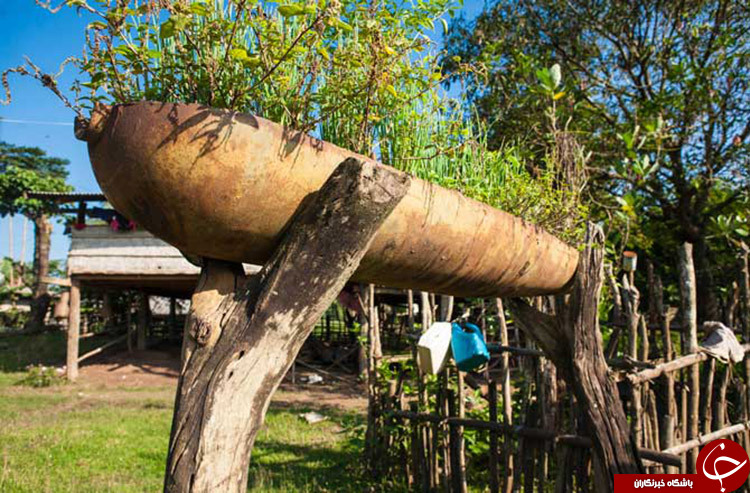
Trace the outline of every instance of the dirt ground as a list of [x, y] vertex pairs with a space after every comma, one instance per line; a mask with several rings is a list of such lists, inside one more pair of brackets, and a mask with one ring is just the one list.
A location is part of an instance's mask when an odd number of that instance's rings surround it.
[[[173, 347], [163, 350], [148, 350], [129, 353], [125, 351], [101, 355], [83, 363], [80, 369], [79, 382], [85, 385], [95, 387], [176, 387], [180, 364], [179, 351]], [[330, 408], [348, 411], [364, 411], [368, 405], [364, 386], [356, 382], [353, 376], [339, 373], [331, 374], [321, 374], [324, 382], [309, 384], [303, 381], [316, 371], [297, 367], [294, 373], [295, 383], [292, 383], [291, 371], [285, 378], [273, 398], [274, 405], [279, 407], [290, 406], [309, 406], [315, 409], [323, 409]]]

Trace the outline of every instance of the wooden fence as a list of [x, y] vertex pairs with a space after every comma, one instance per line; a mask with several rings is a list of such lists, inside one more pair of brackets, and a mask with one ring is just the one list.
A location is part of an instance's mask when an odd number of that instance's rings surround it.
[[[437, 376], [422, 375], [412, 360], [371, 358], [371, 368], [381, 367], [376, 385], [371, 385], [367, 443], [370, 468], [375, 476], [392, 478], [420, 491], [466, 491], [468, 484], [493, 491], [592, 491], [592, 442], [574, 396], [541, 351], [508, 321], [500, 299], [474, 303], [475, 319], [488, 336], [493, 359], [482, 372], [465, 374], [450, 366]], [[680, 255], [680, 309], [664, 304], [662, 282], [649, 264], [647, 268], [648, 311], [642, 313], [633, 273], [625, 273], [618, 284], [610, 268], [604, 273], [614, 308], [602, 331], [609, 337], [604, 352], [628, 417], [637, 451], [647, 472], [694, 472], [698, 448], [712, 439], [725, 437], [750, 448], [750, 357], [750, 302], [747, 255], [741, 259], [738, 280], [728, 297], [739, 301], [725, 304], [724, 320], [745, 342], [746, 359], [736, 364], [718, 362], [700, 349], [695, 300], [695, 281], [689, 245], [685, 245]], [[431, 310], [422, 310], [422, 326], [428, 326], [432, 318], [450, 319], [451, 313], [445, 309], [446, 297], [439, 297]], [[534, 299], [535, 306], [554, 315], [555, 299], [547, 297]], [[414, 341], [421, 329], [411, 319]]]

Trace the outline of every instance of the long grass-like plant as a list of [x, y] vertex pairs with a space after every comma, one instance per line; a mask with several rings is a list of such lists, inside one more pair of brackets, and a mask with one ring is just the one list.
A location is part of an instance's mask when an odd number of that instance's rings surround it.
[[436, 51], [427, 35], [453, 7], [450, 0], [417, 1], [409, 4], [396, 0], [292, 0], [282, 3], [259, 0], [67, 0], [55, 6], [44, 0], [36, 1], [54, 13], [62, 8], [75, 8], [92, 18], [86, 29], [86, 45], [82, 56], [67, 59], [62, 66], [73, 65], [80, 71], [69, 98], [57, 83], [58, 74], [47, 73], [29, 61], [2, 73], [7, 102], [11, 101], [8, 74], [31, 75], [53, 91], [82, 118], [96, 105], [148, 100], [197, 103], [261, 115], [294, 130], [310, 133], [330, 142], [370, 156], [422, 178], [458, 190], [468, 196], [519, 215], [564, 236], [571, 237], [581, 213], [577, 193], [555, 178], [554, 155], [545, 169], [530, 173], [517, 146], [508, 145], [498, 150], [488, 150], [485, 130], [472, 115], [466, 116], [461, 102], [445, 97], [440, 88], [443, 81]]

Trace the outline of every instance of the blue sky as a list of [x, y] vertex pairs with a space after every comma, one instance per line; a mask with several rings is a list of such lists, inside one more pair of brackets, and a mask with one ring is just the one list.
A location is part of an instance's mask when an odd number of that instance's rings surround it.
[[[10, 75], [13, 102], [6, 106], [0, 105], [0, 140], [16, 145], [36, 146], [45, 150], [49, 154], [70, 160], [70, 172], [69, 183], [82, 192], [98, 192], [99, 188], [90, 167], [85, 144], [76, 140], [73, 135], [73, 112], [65, 107], [50, 91], [44, 88], [34, 79]], [[70, 9], [63, 9], [57, 14], [50, 13], [35, 5], [34, 0], [0, 0], [0, 30], [3, 34], [0, 50], [0, 71], [21, 64], [24, 56], [28, 56], [46, 72], [56, 72], [59, 65], [67, 56], [80, 54], [84, 43], [83, 30], [89, 19]], [[69, 243], [60, 224], [55, 224], [52, 242], [51, 258], [56, 259], [66, 258]], [[9, 256], [9, 218], [1, 218], [0, 223], [0, 257]], [[20, 257], [23, 218], [16, 216], [13, 221], [14, 239], [14, 258]], [[466, 16], [471, 17], [483, 8], [483, 0], [467, 0], [463, 9]], [[75, 75], [75, 70], [70, 66], [59, 80], [59, 87], [65, 88], [69, 87]], [[33, 229], [30, 223], [27, 228], [26, 260], [31, 261], [33, 248]], [[17, 123], [13, 121], [22, 121], [30, 123]], [[55, 6], [63, 0], [56, 0]]]

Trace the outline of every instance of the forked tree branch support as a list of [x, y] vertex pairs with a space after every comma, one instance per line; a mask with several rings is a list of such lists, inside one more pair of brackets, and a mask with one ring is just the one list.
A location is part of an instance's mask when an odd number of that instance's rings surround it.
[[510, 299], [508, 305], [522, 329], [537, 342], [547, 357], [551, 359], [562, 376], [573, 389], [585, 416], [594, 447], [595, 483], [597, 491], [614, 491], [614, 473], [643, 473], [642, 465], [631, 437], [630, 430], [614, 379], [610, 377], [603, 351], [598, 321], [598, 306], [603, 273], [602, 254], [603, 235], [600, 229], [589, 223], [585, 240], [585, 248], [581, 255], [571, 294], [559, 307], [555, 317], [540, 312], [522, 301]]
[[320, 190], [301, 204], [271, 259], [257, 276], [245, 278], [241, 265], [206, 259], [185, 329], [182, 368], [178, 386], [164, 487], [169, 492], [246, 491], [248, 465], [255, 437], [264, 419], [271, 397], [315, 324], [357, 268], [378, 229], [409, 189], [409, 176], [390, 169], [347, 158], [336, 170]]

